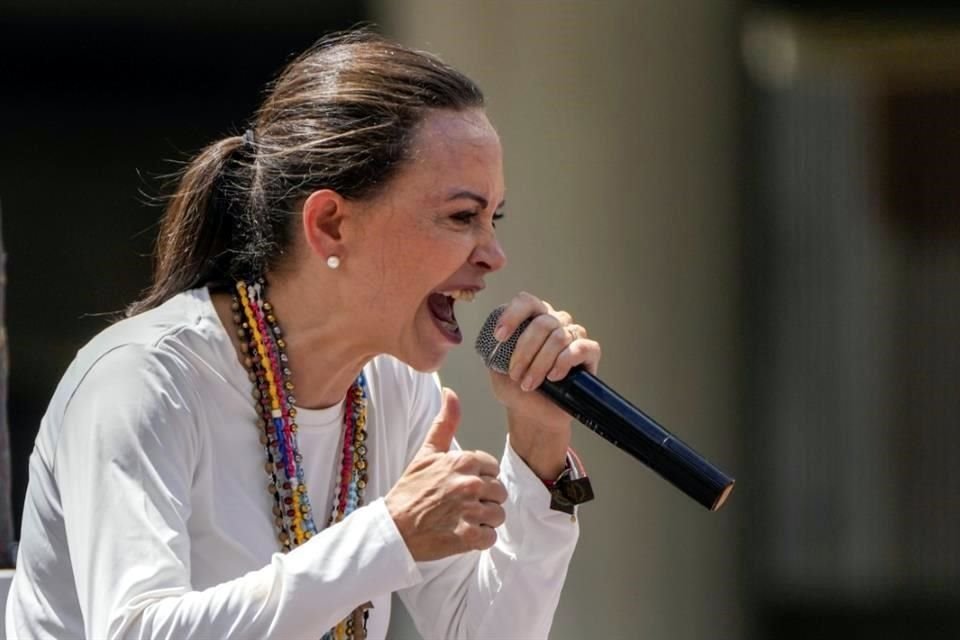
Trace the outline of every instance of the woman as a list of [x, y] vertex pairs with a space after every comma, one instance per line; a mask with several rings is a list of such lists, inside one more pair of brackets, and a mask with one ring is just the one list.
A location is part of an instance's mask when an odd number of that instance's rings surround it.
[[508, 437], [502, 462], [483, 452], [459, 452], [453, 439], [460, 417], [456, 394], [440, 388], [434, 373], [461, 338], [453, 307], [484, 288], [484, 278], [506, 262], [493, 230], [502, 212], [504, 192], [500, 143], [482, 109], [482, 94], [470, 80], [437, 60], [362, 31], [328, 38], [293, 62], [277, 80], [248, 132], [208, 146], [186, 169], [163, 217], [153, 286], [129, 314], [82, 349], [59, 385], [41, 427], [32, 459], [18, 566], [6, 613], [9, 638], [384, 638], [392, 592], [399, 592], [425, 638], [546, 637], [578, 532], [575, 518], [552, 508], [547, 486], [566, 470], [570, 435], [569, 417], [531, 390], [579, 364], [595, 371], [601, 351], [567, 315], [529, 294], [516, 295], [502, 315], [497, 337], [502, 340], [527, 319], [507, 376], [491, 373], [495, 395], [506, 408]]

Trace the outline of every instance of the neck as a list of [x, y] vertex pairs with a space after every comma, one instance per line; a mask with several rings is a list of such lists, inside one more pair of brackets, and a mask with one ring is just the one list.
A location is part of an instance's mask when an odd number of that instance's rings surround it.
[[309, 287], [302, 286], [298, 277], [272, 277], [265, 296], [274, 307], [278, 322], [284, 331], [293, 383], [296, 387], [297, 404], [305, 408], [325, 408], [341, 402], [351, 385], [360, 373], [363, 366], [378, 353], [371, 345], [365, 345], [358, 330], [358, 321], [345, 302], [336, 295], [329, 295], [317, 300], [317, 283]]
[[[266, 289], [265, 298], [273, 307], [277, 322], [282, 330], [298, 407], [312, 409], [325, 408], [340, 403], [366, 363], [377, 354], [376, 349], [361, 340], [356, 317], [348, 311], [349, 307], [335, 294], [318, 299], [315, 291], [324, 289], [315, 284], [306, 288], [297, 275], [268, 277], [269, 285]], [[224, 308], [228, 324], [231, 312], [229, 295], [222, 300], [214, 300], [222, 316]]]

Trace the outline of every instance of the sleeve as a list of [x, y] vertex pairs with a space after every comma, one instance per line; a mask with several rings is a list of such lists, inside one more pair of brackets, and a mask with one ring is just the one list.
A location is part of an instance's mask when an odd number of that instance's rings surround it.
[[94, 365], [73, 395], [66, 410], [54, 470], [61, 497], [70, 560], [87, 638], [206, 638], [318, 638], [360, 602], [412, 585], [421, 577], [382, 501], [373, 502], [286, 555], [277, 552], [266, 567], [200, 591], [191, 588], [189, 520], [192, 475], [202, 442], [194, 418], [198, 392], [179, 361], [152, 348], [125, 346], [110, 352]]
[[[510, 496], [504, 506], [507, 521], [497, 530], [498, 539], [493, 548], [480, 552], [472, 552], [437, 561], [417, 563], [424, 581], [400, 591], [399, 595], [424, 638], [471, 639], [508, 637], [530, 639], [547, 638], [579, 532], [579, 525], [571, 515], [550, 509], [550, 494], [541, 481], [512, 449], [508, 438], [501, 462], [500, 479]], [[412, 420], [417, 450], [440, 406], [439, 378], [424, 376], [425, 381], [415, 402]]]

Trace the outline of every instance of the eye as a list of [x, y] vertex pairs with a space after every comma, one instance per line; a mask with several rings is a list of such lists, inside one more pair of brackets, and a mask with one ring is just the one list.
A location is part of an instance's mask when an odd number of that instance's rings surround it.
[[478, 213], [475, 211], [464, 211], [453, 214], [451, 217], [455, 222], [462, 224], [469, 224], [477, 217]]
[[[463, 211], [451, 215], [450, 218], [460, 225], [469, 225], [475, 222], [480, 214], [478, 211]], [[499, 212], [492, 215], [492, 227], [496, 229], [496, 223], [504, 217], [504, 214]]]

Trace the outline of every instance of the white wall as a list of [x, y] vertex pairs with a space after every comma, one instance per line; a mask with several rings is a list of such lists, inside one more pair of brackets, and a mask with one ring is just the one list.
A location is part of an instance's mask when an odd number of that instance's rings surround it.
[[[376, 18], [387, 32], [407, 44], [437, 53], [476, 79], [487, 93], [490, 114], [503, 139], [506, 150], [508, 219], [499, 227], [511, 263], [461, 319], [471, 337], [491, 307], [525, 288], [571, 311], [605, 346], [602, 377], [697, 449], [733, 473], [737, 471], [738, 295], [736, 40], [735, 4], [727, 0], [603, 0], [578, 2], [381, 0]], [[723, 512], [708, 513], [640, 465], [581, 428], [574, 439], [588, 466], [599, 498], [581, 510], [582, 536], [554, 625], [553, 638], [634, 638], [673, 640], [740, 637], [744, 625], [736, 534], [744, 507], [736, 492]], [[460, 391], [467, 415], [460, 436], [464, 446], [499, 451], [502, 445], [502, 416], [489, 394], [485, 372], [467, 346], [453, 356], [442, 373], [445, 383]], [[416, 637], [402, 618], [392, 627], [391, 638]]]

